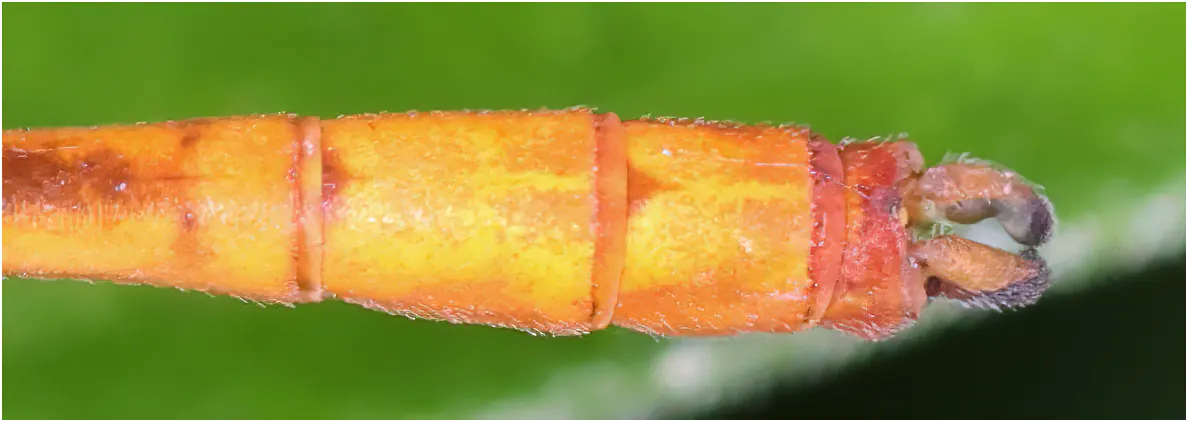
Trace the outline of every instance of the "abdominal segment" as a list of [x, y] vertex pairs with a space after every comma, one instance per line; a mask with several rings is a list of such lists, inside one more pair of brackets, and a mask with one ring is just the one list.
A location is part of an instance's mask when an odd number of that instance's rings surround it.
[[[622, 235], [606, 232], [623, 230], [624, 208], [611, 204], [624, 202], [625, 189], [623, 180], [622, 139], [616, 132], [598, 130], [606, 118], [581, 110], [562, 112], [433, 113], [355, 116], [322, 123], [327, 186], [334, 186], [325, 194], [323, 284], [328, 295], [395, 313], [465, 323], [481, 323], [555, 334], [576, 334], [606, 327], [608, 320], [594, 315], [613, 303], [619, 273], [604, 269], [622, 264], [602, 262], [600, 253], [622, 257]], [[620, 150], [617, 160], [600, 160], [599, 154], [611, 154]], [[619, 243], [600, 249], [600, 238]]]
[[[99, 279], [192, 289], [268, 302], [299, 303], [333, 298], [396, 314], [461, 323], [477, 323], [559, 335], [581, 334], [615, 325], [658, 335], [718, 335], [749, 332], [793, 332], [821, 325], [854, 331], [891, 330], [914, 318], [918, 297], [906, 284], [913, 275], [903, 259], [907, 236], [896, 216], [878, 207], [894, 207], [896, 155], [837, 148], [802, 127], [749, 126], [688, 120], [620, 120], [614, 115], [577, 108], [562, 111], [446, 112], [357, 115], [330, 120], [283, 115], [226, 118], [80, 129], [13, 130], [4, 132], [4, 274], [30, 277]], [[854, 190], [852, 178], [862, 178], [863, 190]]]
[[3, 273], [32, 277], [96, 279], [193, 289], [263, 301], [291, 302], [301, 299], [294, 256], [299, 228], [294, 201], [297, 192], [296, 175], [292, 174], [299, 150], [299, 131], [293, 116], [269, 116], [208, 119], [130, 126], [5, 131], [3, 138]]
[[755, 127], [685, 121], [638, 121], [625, 123], [628, 146], [628, 195], [627, 254], [614, 321], [618, 325], [661, 335], [693, 334], [714, 335], [754, 331], [775, 332], [797, 331], [810, 325], [821, 286], [810, 278], [809, 261], [813, 238], [813, 184], [808, 129], [789, 127]]

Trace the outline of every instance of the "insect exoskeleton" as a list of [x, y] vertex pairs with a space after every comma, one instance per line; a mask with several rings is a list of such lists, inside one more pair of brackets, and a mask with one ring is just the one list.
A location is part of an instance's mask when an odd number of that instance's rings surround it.
[[178, 287], [266, 302], [299, 303], [334, 298], [405, 316], [501, 326], [554, 335], [582, 334], [615, 325], [658, 335], [723, 335], [746, 332], [792, 332], [822, 325], [872, 339], [887, 337], [913, 322], [930, 296], [944, 296], [983, 306], [1018, 306], [1033, 302], [1047, 285], [1047, 270], [1033, 252], [1017, 255], [952, 236], [917, 238], [918, 227], [945, 222], [970, 223], [993, 217], [1022, 245], [1037, 246], [1048, 239], [1054, 223], [1049, 202], [1034, 188], [1008, 170], [976, 162], [954, 162], [926, 170], [916, 145], [906, 141], [833, 144], [802, 126], [751, 125], [683, 119], [620, 120], [613, 114], [577, 108], [566, 110], [368, 114], [326, 120], [285, 114], [202, 119], [148, 124], [4, 131], [3, 143], [3, 273], [32, 278], [73, 278]]

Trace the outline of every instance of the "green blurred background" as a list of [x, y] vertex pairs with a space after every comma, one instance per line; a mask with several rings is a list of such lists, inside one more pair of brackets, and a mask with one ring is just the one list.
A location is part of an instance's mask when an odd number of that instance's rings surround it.
[[[1047, 188], [1064, 224], [1083, 237], [1049, 253], [1071, 287], [1091, 271], [1140, 265], [1155, 253], [1183, 260], [1183, 184], [1185, 169], [1185, 9], [1183, 4], [1006, 5], [712, 4], [208, 4], [4, 4], [3, 9], [3, 128], [100, 124], [284, 111], [322, 116], [379, 111], [564, 107], [583, 103], [627, 117], [645, 114], [806, 123], [833, 140], [909, 133], [933, 163], [948, 152], [963, 152], [1007, 164]], [[827, 333], [800, 334], [800, 340], [761, 337], [742, 340], [660, 340], [612, 328], [583, 338], [543, 338], [505, 330], [406, 320], [339, 303], [262, 308], [233, 299], [151, 288], [8, 279], [3, 282], [3, 400], [5, 418], [365, 418], [521, 416], [632, 417], [683, 414], [704, 407], [705, 396], [670, 374], [699, 373], [696, 365], [675, 371], [667, 366], [674, 349], [713, 354], [722, 388], [749, 383], [747, 374], [780, 371], [772, 366], [729, 377], [729, 365], [761, 360], [724, 354], [736, 341], [810, 368], [836, 344], [868, 351], [861, 360], [877, 362], [884, 350], [918, 350], [904, 341], [857, 346]], [[1176, 321], [1127, 320], [1134, 315], [1102, 313], [1055, 329], [1088, 331], [1105, 320], [1143, 326], [1166, 347], [1184, 347], [1183, 326]], [[1183, 394], [1183, 377], [1147, 379], [1151, 389]], [[845, 377], [841, 368], [798, 384], [805, 395], [822, 381]], [[978, 324], [964, 324], [952, 329], [977, 337]], [[1074, 377], [1060, 387], [1076, 392], [1086, 381]], [[1066, 301], [1101, 285], [1085, 282], [1092, 289], [1067, 289]], [[1182, 374], [1182, 361], [1171, 360], [1170, 374]], [[977, 382], [976, 377], [936, 382]]]

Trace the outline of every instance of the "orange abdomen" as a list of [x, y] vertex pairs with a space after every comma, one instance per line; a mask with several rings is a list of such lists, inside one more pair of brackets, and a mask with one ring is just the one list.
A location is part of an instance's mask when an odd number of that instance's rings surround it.
[[392, 313], [464, 323], [480, 323], [555, 334], [577, 334], [616, 325], [661, 335], [713, 335], [755, 331], [790, 332], [823, 325], [879, 338], [914, 319], [921, 303], [905, 281], [915, 276], [903, 253], [908, 232], [885, 204], [871, 205], [849, 185], [850, 178], [895, 193], [896, 176], [885, 169], [907, 161], [899, 147], [838, 148], [801, 127], [750, 126], [685, 120], [620, 121], [615, 115], [575, 110], [529, 112], [445, 112], [361, 115], [325, 120], [284, 115], [212, 119], [85, 129], [11, 130], [4, 133], [4, 272], [8, 275], [102, 279], [200, 290], [270, 302], [304, 302], [334, 297]]

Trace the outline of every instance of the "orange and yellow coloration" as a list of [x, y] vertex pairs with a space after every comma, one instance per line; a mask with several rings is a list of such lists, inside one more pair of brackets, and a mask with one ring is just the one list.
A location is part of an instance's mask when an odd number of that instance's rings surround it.
[[1048, 201], [1011, 172], [979, 163], [953, 163], [926, 170], [915, 146], [908, 142], [867, 142], [836, 146], [801, 126], [752, 126], [684, 119], [650, 119], [622, 122], [614, 115], [578, 108], [561, 111], [445, 112], [358, 115], [329, 120], [288, 115], [217, 118], [125, 126], [4, 131], [3, 139], [3, 274], [26, 277], [98, 279], [193, 289], [265, 302], [297, 303], [336, 298], [392, 313], [462, 323], [478, 323], [560, 335], [579, 334], [615, 325], [659, 335], [722, 335], [745, 332], [793, 332], [821, 325], [877, 340], [912, 323], [930, 296], [945, 296], [984, 306], [1017, 306], [1033, 302], [1047, 285], [1047, 269], [1032, 253], [1016, 255], [951, 236], [920, 238], [915, 229], [942, 221], [972, 222], [994, 216], [1023, 245], [1039, 246], [1053, 229]]

